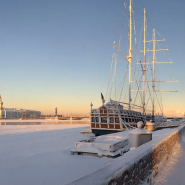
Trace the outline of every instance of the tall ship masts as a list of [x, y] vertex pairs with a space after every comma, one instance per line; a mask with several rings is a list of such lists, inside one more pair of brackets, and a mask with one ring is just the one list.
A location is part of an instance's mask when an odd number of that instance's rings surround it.
[[144, 7], [144, 33], [143, 48], [143, 117], [145, 114], [145, 80], [146, 66], [146, 11]]
[[[100, 135], [112, 133], [126, 130], [136, 128], [137, 122], [142, 121], [145, 123], [147, 118], [146, 112], [146, 107], [149, 102], [145, 103], [147, 96], [146, 91], [152, 91], [152, 96], [150, 92], [150, 96], [152, 99], [152, 121], [155, 121], [154, 117], [155, 113], [155, 92], [171, 92], [167, 91], [155, 90], [155, 65], [161, 63], [170, 63], [168, 62], [156, 62], [156, 57], [155, 55], [157, 51], [162, 51], [168, 49], [160, 49], [156, 50], [156, 42], [163, 40], [155, 40], [155, 29], [153, 29], [153, 37], [151, 41], [146, 41], [146, 32], [147, 28], [146, 23], [146, 10], [144, 7], [144, 27], [143, 50], [143, 62], [141, 63], [142, 71], [141, 81], [131, 81], [131, 74], [133, 54], [132, 43], [132, 20], [134, 16], [132, 18], [132, 0], [130, 0], [129, 11], [129, 32], [128, 38], [129, 42], [128, 51], [128, 56], [126, 57], [123, 53], [120, 48], [120, 40], [118, 46], [114, 41], [114, 44], [118, 50], [123, 56], [129, 64], [129, 85], [129, 97], [128, 103], [124, 102], [116, 101], [110, 99], [110, 101], [104, 104], [104, 98], [102, 94], [101, 94], [103, 105], [96, 109], [92, 109], [92, 103], [91, 106], [91, 128], [92, 132], [96, 135]], [[132, 104], [131, 91], [142, 91], [141, 98], [141, 106], [135, 105], [134, 101], [135, 102], [140, 102], [135, 99]], [[147, 69], [146, 64], [152, 64], [153, 72], [152, 76], [152, 80], [148, 81], [146, 71]], [[141, 87], [139, 85], [137, 90], [131, 90], [131, 82], [142, 82]], [[146, 62], [146, 52], [150, 52], [148, 51], [153, 51], [152, 62]], [[153, 42], [153, 50], [146, 49], [146, 42]], [[147, 82], [152, 82], [152, 90], [145, 87]], [[116, 96], [116, 85], [115, 74], [116, 70], [115, 70], [114, 70], [113, 80], [115, 80], [115, 98]], [[115, 69], [116, 69], [117, 58], [116, 57], [115, 64]], [[141, 112], [135, 110], [140, 108]], [[134, 24], [134, 31], [135, 29], [135, 21]], [[149, 117], [151, 119], [151, 113]], [[125, 71], [127, 72], [128, 67]], [[112, 64], [111, 67], [112, 70]], [[125, 80], [125, 74], [124, 77]], [[121, 95], [120, 98], [121, 101]], [[135, 76], [135, 71], [134, 74]], [[159, 82], [161, 81], [156, 81]], [[128, 90], [128, 85], [127, 88]], [[112, 91], [112, 86], [111, 89]], [[122, 89], [121, 92], [122, 94]]]
[[132, 102], [131, 95], [131, 72], [132, 58], [132, 0], [130, 0], [129, 12], [130, 24], [130, 36], [129, 34], [130, 38], [129, 43], [130, 43], [129, 54], [128, 58], [129, 62], [129, 110], [131, 110], [131, 100]]
[[155, 47], [156, 43], [155, 38], [155, 29], [153, 29], [153, 57], [152, 61], [153, 65], [153, 73], [152, 88], [152, 97], [153, 95], [152, 100], [152, 121], [155, 122], [155, 115], [154, 117], [155, 113], [154, 115], [155, 111], [154, 113], [155, 109], [154, 111], [155, 103], [154, 95], [155, 89], [155, 60], [156, 62], [155, 55]]

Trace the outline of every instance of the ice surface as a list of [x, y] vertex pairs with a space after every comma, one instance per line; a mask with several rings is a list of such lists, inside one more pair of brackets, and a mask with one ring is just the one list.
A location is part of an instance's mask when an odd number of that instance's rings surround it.
[[[82, 125], [78, 125], [73, 124], [69, 125], [1, 125], [0, 128], [0, 137], [1, 135], [12, 134], [17, 134], [33, 132], [48, 131], [64, 129], [77, 128], [81, 128], [85, 126], [84, 124]], [[87, 124], [86, 126], [88, 126]]]
[[70, 155], [70, 151], [73, 146], [74, 148], [75, 142], [90, 137], [90, 134], [86, 135], [79, 133], [85, 125], [28, 125], [24, 126], [10, 125], [1, 125], [0, 128], [0, 185], [43, 185], [60, 185], [69, 182], [88, 174], [98, 169], [102, 166], [108, 163], [114, 159], [107, 158], [101, 158], [86, 156], [82, 156]]
[[1, 119], [0, 122], [74, 122], [85, 121], [83, 122], [88, 121], [90, 120], [87, 118], [85, 118], [81, 120], [65, 120], [51, 119]]
[[[0, 185], [34, 185], [32, 184], [41, 185], [61, 185], [89, 174], [109, 164], [114, 164], [115, 159], [105, 157], [101, 158], [89, 156], [70, 155], [70, 150], [75, 146], [75, 142], [81, 140], [88, 139], [93, 136], [90, 134], [80, 134], [80, 131], [84, 128], [89, 128], [89, 126], [69, 124], [70, 125], [0, 125]], [[120, 136], [128, 136], [127, 132], [119, 132]], [[109, 135], [107, 141], [111, 141], [112, 137]], [[156, 137], [160, 135], [159, 133]], [[131, 156], [127, 154], [128, 157]]]

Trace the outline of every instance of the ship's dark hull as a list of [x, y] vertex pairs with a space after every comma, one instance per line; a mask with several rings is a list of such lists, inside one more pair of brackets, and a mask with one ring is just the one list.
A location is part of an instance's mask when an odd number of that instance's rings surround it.
[[109, 134], [120, 132], [119, 130], [106, 130], [96, 129], [92, 129], [92, 133], [96, 136], [104, 135]]

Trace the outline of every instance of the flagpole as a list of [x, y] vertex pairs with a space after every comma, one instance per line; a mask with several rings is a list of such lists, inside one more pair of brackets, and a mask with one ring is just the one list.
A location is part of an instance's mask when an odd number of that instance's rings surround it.
[[101, 96], [103, 105], [103, 107], [105, 102], [103, 94], [101, 92]]

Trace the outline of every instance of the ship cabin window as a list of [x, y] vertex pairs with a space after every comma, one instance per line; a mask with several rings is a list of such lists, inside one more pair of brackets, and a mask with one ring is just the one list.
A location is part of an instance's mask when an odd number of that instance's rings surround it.
[[125, 118], [125, 121], [128, 122], [128, 118]]
[[115, 118], [115, 123], [119, 123], [119, 118]]
[[95, 119], [97, 124], [98, 122], [99, 124], [99, 118], [97, 117]]
[[93, 116], [91, 119], [91, 122], [95, 122], [95, 118]]
[[110, 117], [110, 123], [114, 123], [114, 121], [113, 117]]
[[107, 118], [105, 117], [101, 117], [101, 122], [103, 123], [107, 123]]

